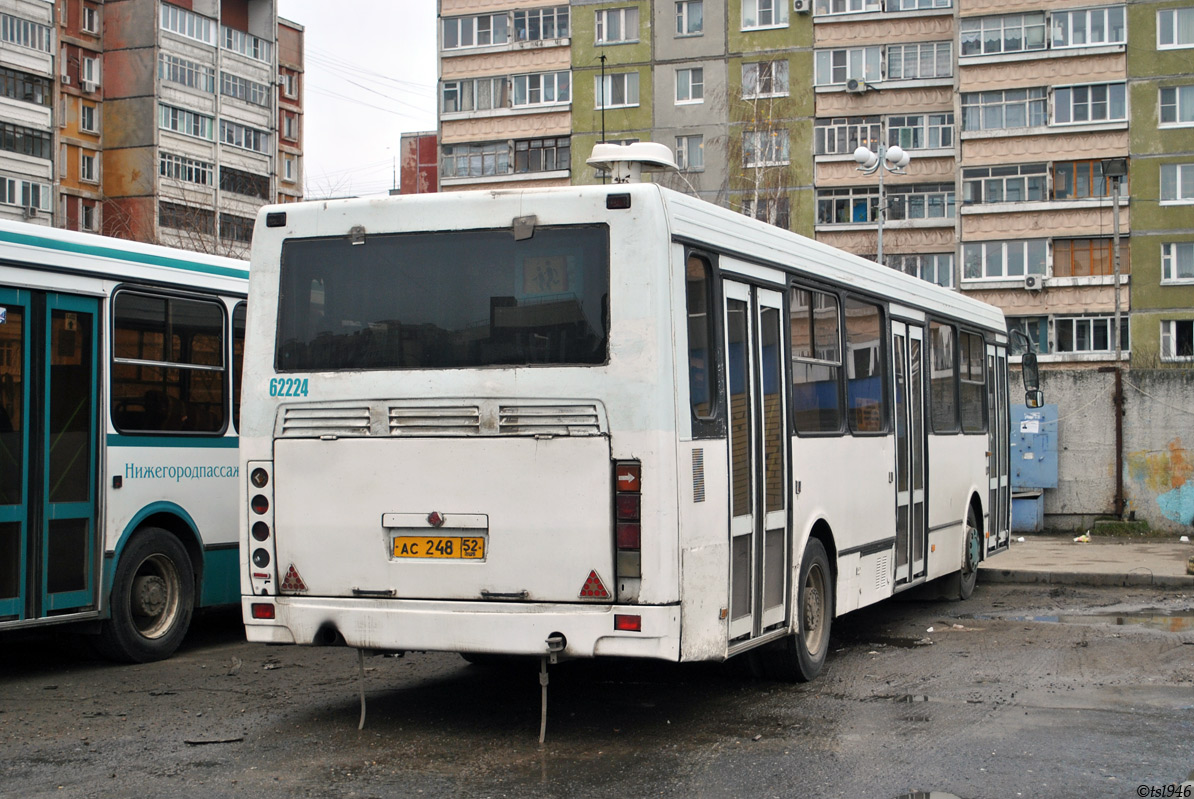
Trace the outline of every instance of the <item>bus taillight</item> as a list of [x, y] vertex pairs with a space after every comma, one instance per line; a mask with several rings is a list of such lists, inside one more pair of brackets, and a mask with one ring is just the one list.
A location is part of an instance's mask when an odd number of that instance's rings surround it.
[[614, 463], [614, 498], [615, 538], [617, 561], [617, 577], [622, 578], [641, 578], [641, 463], [636, 461], [619, 461]]
[[252, 594], [256, 596], [277, 594], [277, 568], [274, 562], [273, 528], [274, 524], [272, 487], [270, 471], [272, 463], [250, 464], [249, 476], [250, 492], [248, 524], [250, 539], [241, 542], [243, 547], [251, 547], [249, 560], [254, 568], [250, 570]]

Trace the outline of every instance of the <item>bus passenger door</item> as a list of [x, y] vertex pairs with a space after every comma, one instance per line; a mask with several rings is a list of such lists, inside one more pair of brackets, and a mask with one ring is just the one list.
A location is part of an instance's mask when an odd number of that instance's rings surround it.
[[95, 299], [20, 290], [0, 289], [0, 532], [0, 620], [35, 618], [95, 607], [97, 561], [96, 484], [97, 433], [96, 429], [98, 304]]
[[1010, 431], [1007, 377], [1007, 353], [1005, 348], [987, 345], [987, 378], [989, 415], [988, 422], [988, 472], [989, 480], [988, 517], [985, 541], [987, 555], [999, 551], [1010, 545], [1010, 509], [1009, 442]]
[[726, 340], [725, 353], [729, 412], [730, 516], [730, 603], [729, 636], [731, 640], [751, 639], [786, 622], [790, 555], [788, 545], [786, 386], [782, 332], [783, 293], [725, 280], [723, 284]]
[[926, 469], [926, 438], [924, 410], [925, 373], [923, 368], [924, 328], [892, 321], [895, 386], [896, 482], [896, 544], [895, 585], [906, 585], [924, 576], [927, 533], [925, 485]]

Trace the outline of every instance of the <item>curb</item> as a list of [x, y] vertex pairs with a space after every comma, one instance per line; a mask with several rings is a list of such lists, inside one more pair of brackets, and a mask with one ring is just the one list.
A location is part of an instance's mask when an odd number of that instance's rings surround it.
[[1106, 573], [1059, 572], [989, 568], [980, 568], [978, 575], [978, 582], [1067, 585], [1081, 585], [1097, 587], [1139, 587], [1143, 586], [1194, 589], [1194, 576], [1166, 575], [1157, 575], [1147, 572], [1138, 572], [1122, 574]]

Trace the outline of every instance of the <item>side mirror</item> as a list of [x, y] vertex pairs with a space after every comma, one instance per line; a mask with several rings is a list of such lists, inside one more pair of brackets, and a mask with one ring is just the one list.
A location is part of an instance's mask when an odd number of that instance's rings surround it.
[[1034, 392], [1039, 393], [1039, 371], [1037, 357], [1036, 353], [1030, 350], [1022, 355], [1021, 370], [1022, 378], [1025, 390], [1030, 393]]
[[1025, 396], [1025, 405], [1029, 408], [1039, 408], [1043, 406], [1044, 402], [1043, 392], [1039, 389], [1026, 391]]

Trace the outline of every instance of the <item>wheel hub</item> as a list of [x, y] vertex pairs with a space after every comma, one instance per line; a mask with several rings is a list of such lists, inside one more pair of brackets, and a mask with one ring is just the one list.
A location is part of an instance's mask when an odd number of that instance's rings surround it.
[[162, 577], [155, 575], [144, 575], [138, 577], [134, 580], [132, 596], [132, 610], [134, 615], [152, 617], [160, 615], [164, 610], [168, 602], [168, 590], [166, 581]]

